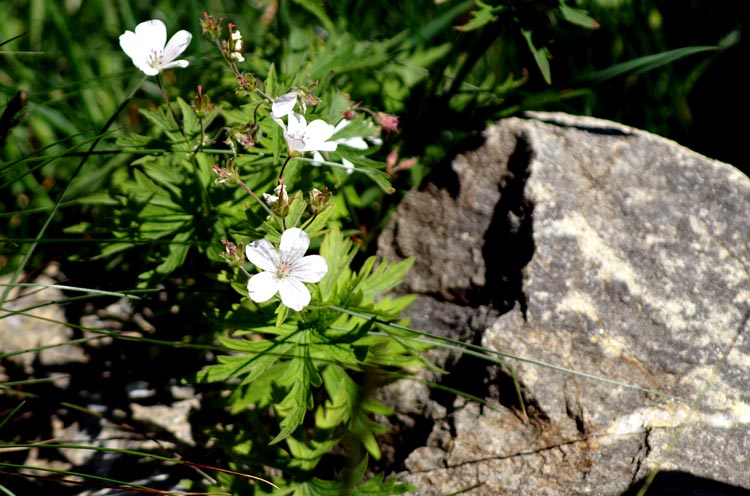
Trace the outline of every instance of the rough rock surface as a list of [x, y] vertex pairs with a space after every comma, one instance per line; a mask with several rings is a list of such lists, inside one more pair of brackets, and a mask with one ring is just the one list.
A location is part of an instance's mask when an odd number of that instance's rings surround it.
[[[402, 478], [419, 486], [421, 495], [461, 492], [478, 495], [523, 494], [543, 495], [636, 494], [653, 470], [660, 471], [647, 494], [750, 494], [750, 434], [750, 324], [745, 321], [750, 309], [750, 180], [731, 166], [705, 158], [663, 138], [608, 121], [550, 113], [534, 113], [529, 119], [509, 118], [487, 129], [483, 147], [455, 158], [451, 170], [439, 172], [433, 182], [406, 197], [380, 241], [380, 252], [392, 259], [415, 256], [417, 262], [402, 289], [421, 294], [411, 314], [413, 325], [526, 360], [501, 359], [508, 365], [501, 369], [465, 356], [448, 364], [456, 386], [488, 400], [487, 406], [423, 389], [419, 402], [434, 424], [406, 460]], [[519, 383], [522, 403], [514, 390], [511, 369]]]
[[[73, 336], [73, 331], [65, 325], [65, 317], [62, 308], [53, 302], [64, 299], [62, 291], [54, 286], [58, 268], [54, 263], [34, 281], [34, 285], [20, 289], [16, 287], [9, 292], [5, 311], [0, 312], [0, 354], [9, 354], [9, 358], [28, 373], [32, 371], [34, 362], [47, 366], [74, 362], [85, 363], [87, 359], [78, 347], [64, 345]], [[34, 348], [41, 348], [38, 352], [13, 354]], [[5, 376], [4, 371], [0, 365], [0, 381]], [[0, 282], [6, 283], [11, 279], [7, 275]]]

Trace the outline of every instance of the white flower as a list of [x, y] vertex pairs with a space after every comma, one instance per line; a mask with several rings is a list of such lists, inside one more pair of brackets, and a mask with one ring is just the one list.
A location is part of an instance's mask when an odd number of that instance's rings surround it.
[[288, 129], [281, 120], [276, 120], [282, 127], [284, 136], [288, 146], [291, 155], [296, 155], [304, 152], [327, 151], [335, 151], [338, 144], [327, 140], [334, 134], [335, 127], [318, 118], [308, 125], [303, 115], [292, 112], [288, 114]]
[[190, 63], [186, 60], [174, 60], [183, 53], [191, 41], [192, 35], [187, 31], [181, 30], [174, 34], [167, 44], [166, 41], [167, 36], [166, 27], [163, 22], [158, 19], [154, 19], [137, 24], [135, 32], [127, 31], [120, 36], [119, 40], [121, 48], [132, 60], [134, 65], [146, 74], [151, 76], [159, 74], [163, 70], [175, 67], [185, 68]]
[[304, 283], [318, 283], [328, 271], [328, 266], [324, 258], [319, 255], [303, 256], [309, 246], [310, 238], [301, 228], [290, 228], [282, 233], [278, 253], [268, 240], [263, 239], [252, 242], [246, 247], [246, 253], [248, 260], [264, 271], [254, 275], [250, 279], [247, 286], [249, 295], [253, 301], [261, 303], [269, 300], [278, 292], [284, 305], [294, 310], [300, 310], [309, 304], [311, 297], [310, 293]]

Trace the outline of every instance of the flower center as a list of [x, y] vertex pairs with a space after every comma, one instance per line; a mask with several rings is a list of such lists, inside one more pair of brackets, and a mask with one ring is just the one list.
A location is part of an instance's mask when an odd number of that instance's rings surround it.
[[148, 62], [150, 66], [154, 68], [158, 68], [161, 64], [161, 62], [162, 54], [160, 50], [154, 49], [150, 52]]
[[281, 261], [278, 267], [277, 272], [276, 274], [279, 279], [289, 276], [291, 272], [292, 268], [292, 264], [286, 261]]

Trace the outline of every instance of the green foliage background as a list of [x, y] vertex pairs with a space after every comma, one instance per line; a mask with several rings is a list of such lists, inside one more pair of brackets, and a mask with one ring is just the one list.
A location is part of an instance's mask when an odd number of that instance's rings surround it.
[[[436, 164], [445, 160], [488, 122], [527, 109], [556, 109], [608, 118], [671, 137], [713, 157], [747, 168], [748, 161], [739, 146], [742, 130], [728, 122], [728, 109], [741, 114], [749, 105], [736, 73], [747, 52], [743, 36], [747, 18], [736, 2], [605, 0], [576, 1], [601, 27], [590, 30], [564, 20], [556, 0], [501, 2], [492, 23], [472, 32], [453, 28], [469, 21], [474, 1], [338, 2], [296, 1], [210, 2], [51, 2], [34, 0], [5, 2], [0, 28], [0, 93], [5, 103], [19, 90], [27, 91], [28, 102], [2, 151], [2, 202], [0, 214], [8, 221], [7, 237], [16, 240], [33, 238], [60, 189], [66, 185], [82, 151], [125, 96], [138, 75], [117, 45], [118, 34], [145, 18], [156, 17], [166, 20], [170, 29], [187, 28], [196, 35], [190, 50], [192, 75], [167, 82], [173, 93], [189, 100], [198, 82], [209, 90], [223, 77], [205, 56], [213, 47], [200, 37], [198, 20], [204, 10], [233, 19], [257, 55], [247, 61], [250, 71], [264, 77], [272, 60], [283, 74], [303, 70], [311, 79], [331, 78], [356, 101], [401, 116], [402, 130], [388, 144], [400, 148], [402, 156], [420, 156], [420, 165], [398, 179], [399, 190], [416, 184]], [[116, 169], [128, 162], [127, 154], [101, 152], [90, 159], [68, 191], [45, 245], [62, 236], [54, 229], [63, 225], [66, 211], [80, 216], [81, 196], [106, 187]], [[672, 57], [623, 68], [620, 64], [687, 47], [711, 47], [733, 39], [741, 40], [727, 49]], [[151, 81], [114, 125], [139, 126], [133, 110], [145, 100], [156, 101], [159, 92]], [[547, 85], [528, 46], [524, 31], [539, 50], [548, 53], [552, 85]], [[376, 224], [385, 212], [367, 210], [363, 223]], [[81, 245], [70, 247], [67, 243], [52, 250], [62, 253], [86, 251]], [[12, 258], [14, 244], [5, 244], [1, 253]], [[6, 271], [14, 264], [8, 259], [0, 270]]]
[[[429, 174], [439, 174], [456, 152], [476, 144], [485, 124], [529, 109], [558, 110], [612, 119], [664, 135], [711, 156], [747, 168], [741, 129], [734, 126], [728, 114], [746, 114], [748, 98], [737, 72], [746, 58], [745, 19], [738, 2], [603, 0], [513, 0], [502, 2], [467, 0], [354, 1], [285, 0], [169, 2], [9, 0], [0, 21], [0, 105], [7, 102], [0, 128], [0, 274], [10, 274], [20, 266], [32, 274], [53, 261], [62, 261], [66, 276], [78, 286], [103, 290], [142, 288], [167, 292], [166, 302], [148, 301], [161, 340], [210, 347], [216, 336], [216, 323], [239, 318], [249, 309], [222, 305], [231, 276], [218, 275], [218, 240], [246, 219], [240, 196], [224, 191], [200, 192], [199, 182], [189, 180], [193, 165], [174, 159], [168, 168], [151, 155], [171, 152], [169, 120], [159, 109], [161, 94], [153, 79], [144, 80], [118, 46], [117, 36], [149, 17], [165, 20], [169, 33], [186, 28], [195, 35], [187, 53], [190, 68], [164, 74], [165, 85], [181, 114], [186, 117], [199, 84], [207, 94], [225, 94], [229, 124], [238, 125], [247, 117], [246, 98], [231, 91], [237, 82], [215, 55], [215, 47], [200, 35], [199, 17], [206, 11], [236, 24], [248, 46], [243, 67], [264, 83], [286, 88], [293, 84], [336, 88], [324, 96], [331, 123], [339, 116], [347, 97], [363, 106], [400, 116], [400, 132], [387, 135], [383, 147], [369, 158], [374, 165], [396, 149], [401, 158], [418, 157], [417, 165], [392, 177], [396, 192], [389, 194], [369, 176], [355, 177], [340, 190], [339, 210], [332, 214], [358, 245], [323, 245], [322, 250], [339, 250], [362, 276], [342, 266], [338, 275], [353, 284], [337, 290], [334, 281], [321, 285], [328, 295], [354, 288], [365, 293], [384, 276], [372, 267], [374, 243], [391, 207]], [[357, 413], [332, 383], [351, 389], [350, 377], [332, 365], [320, 372], [308, 370], [308, 361], [296, 357], [287, 361], [307, 379], [303, 384], [329, 390], [330, 410], [317, 409], [318, 425], [334, 425], [343, 415], [348, 423]], [[353, 357], [361, 346], [375, 346], [367, 334], [374, 322], [337, 314], [330, 322], [363, 331], [344, 344], [316, 334], [308, 349], [334, 344]], [[223, 341], [238, 354], [204, 371], [201, 379], [218, 382], [230, 378], [231, 363], [254, 360], [261, 345]], [[246, 429], [227, 429], [220, 443], [234, 463], [252, 449], [272, 458], [280, 451], [263, 451]], [[372, 415], [388, 413], [383, 406], [372, 401], [359, 421], [365, 451], [377, 456], [378, 426], [369, 425]], [[269, 399], [274, 393], [270, 380], [253, 388], [239, 387], [231, 394], [236, 407]], [[312, 478], [295, 489], [299, 493], [334, 493], [351, 481]], [[336, 431], [329, 439], [296, 444], [297, 451], [315, 460], [344, 436]], [[396, 319], [405, 302], [375, 302], [373, 294], [365, 294], [368, 307]], [[202, 209], [202, 194], [236, 216], [224, 225]], [[290, 385], [295, 419], [307, 412], [295, 406], [311, 404], [307, 389]], [[412, 365], [409, 349], [391, 349], [384, 353], [398, 365]], [[159, 371], [164, 380], [184, 377], [195, 370], [183, 366]], [[245, 157], [242, 166], [263, 168], [271, 157]], [[395, 266], [379, 289], [391, 287], [406, 266]], [[395, 489], [372, 478], [363, 492]], [[205, 349], [186, 353], [193, 364], [204, 358]], [[123, 184], [138, 184], [133, 195], [123, 195]], [[297, 463], [276, 458], [271, 465], [289, 467]], [[210, 164], [198, 156], [198, 170], [209, 171]], [[272, 189], [275, 175], [258, 179]], [[271, 329], [276, 315], [260, 315]], [[294, 429], [281, 425], [281, 434], [287, 438]], [[191, 122], [188, 133], [198, 134], [197, 122]], [[261, 419], [248, 414], [248, 422], [259, 425]], [[355, 472], [364, 475], [367, 465], [356, 465]], [[384, 365], [377, 356], [366, 365]], [[72, 314], [84, 304], [71, 302]], [[125, 98], [140, 86], [132, 101]]]

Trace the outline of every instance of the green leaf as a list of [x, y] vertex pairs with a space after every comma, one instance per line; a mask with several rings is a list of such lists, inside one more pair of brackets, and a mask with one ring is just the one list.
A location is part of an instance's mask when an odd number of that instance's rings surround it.
[[277, 317], [276, 320], [276, 327], [281, 327], [284, 323], [288, 315], [289, 311], [288, 307], [282, 303], [277, 307], [276, 312]]
[[170, 167], [164, 160], [156, 159], [158, 160], [149, 160], [140, 162], [141, 166], [146, 177], [150, 180], [169, 190], [175, 198], [181, 198], [184, 188], [185, 173], [181, 171], [178, 172], [174, 167]]
[[327, 31], [331, 32], [335, 30], [335, 26], [325, 12], [324, 6], [324, 2], [317, 0], [293, 0], [293, 2], [309, 12], [310, 13], [315, 16]]
[[391, 184], [389, 175], [382, 170], [384, 164], [370, 159], [359, 154], [353, 151], [340, 149], [336, 152], [343, 158], [345, 158], [354, 164], [356, 172], [362, 173], [368, 176], [382, 190], [386, 193], [391, 195], [395, 190]]
[[584, 27], [590, 29], [598, 29], [600, 26], [596, 20], [587, 15], [586, 11], [579, 9], [570, 7], [566, 5], [564, 0], [560, 0], [559, 9], [564, 19], [572, 24]]
[[334, 212], [333, 205], [329, 204], [321, 211], [319, 211], [309, 224], [305, 225], [305, 231], [313, 238], [321, 234], [328, 224], [328, 222]]
[[696, 54], [721, 50], [726, 47], [720, 45], [718, 46], [701, 46], [685, 47], [649, 55], [614, 65], [602, 70], [593, 72], [585, 75], [575, 81], [578, 84], [594, 85], [620, 76], [640, 74], [653, 70], [681, 59]]
[[326, 235], [321, 245], [320, 254], [326, 259], [328, 266], [328, 271], [318, 285], [323, 300], [326, 301], [332, 298], [336, 287], [337, 283], [345, 283], [349, 278], [351, 272], [349, 268], [351, 262], [356, 254], [356, 250], [351, 242], [342, 235], [338, 228], [334, 226], [330, 232]]
[[410, 45], [414, 47], [426, 44], [434, 38], [442, 33], [451, 26], [454, 20], [459, 17], [463, 16], [466, 11], [475, 3], [475, 0], [467, 0], [458, 3], [451, 8], [422, 26], [419, 31], [408, 40]]
[[549, 59], [551, 58], [551, 54], [546, 47], [539, 49], [536, 48], [532, 40], [532, 32], [529, 30], [522, 30], [522, 34], [526, 40], [528, 45], [541, 72], [547, 84], [551, 84], [551, 75], [549, 63]]
[[164, 261], [154, 269], [139, 275], [140, 282], [138, 286], [142, 288], [148, 287], [154, 278], [161, 279], [167, 276], [173, 272], [183, 264], [187, 256], [187, 254], [191, 246], [189, 242], [194, 236], [194, 231], [192, 229], [179, 233], [173, 238], [173, 243], [169, 244], [168, 254]]
[[281, 431], [269, 444], [276, 444], [291, 435], [302, 423], [305, 413], [313, 408], [312, 388], [320, 385], [322, 380], [310, 356], [309, 341], [309, 333], [304, 331], [299, 334], [298, 350], [302, 353], [287, 362], [287, 372], [279, 386], [292, 386], [283, 400], [275, 405], [276, 412], [282, 418], [280, 424]]
[[148, 109], [142, 108], [138, 111], [145, 117], [168, 135], [172, 141], [180, 141], [182, 138], [179, 133], [179, 129], [176, 124], [173, 117], [169, 113], [164, 111], [160, 108], [154, 109]]
[[192, 107], [181, 98], [177, 96], [177, 103], [181, 113], [182, 117], [183, 129], [187, 136], [193, 136], [199, 134], [201, 129], [200, 123], [196, 114]]
[[220, 356], [218, 360], [222, 363], [209, 365], [203, 368], [197, 375], [198, 382], [223, 382], [232, 379], [244, 376], [259, 364], [257, 357], [237, 356]]
[[323, 369], [323, 377], [324, 385], [329, 396], [329, 400], [316, 411], [316, 426], [321, 429], [328, 430], [333, 430], [338, 426], [347, 423], [353, 414], [353, 406], [352, 401], [358, 394], [358, 387], [340, 366], [332, 364]]
[[118, 135], [115, 141], [118, 147], [126, 149], [135, 149], [148, 148], [151, 143], [155, 140], [151, 137], [140, 135], [132, 132], [130, 133], [123, 133]]
[[460, 26], [456, 26], [455, 29], [460, 31], [467, 32], [482, 28], [486, 25], [496, 21], [498, 18], [497, 14], [503, 9], [503, 6], [492, 6], [484, 3], [480, 0], [476, 0], [476, 4], [478, 8], [472, 11], [472, 18], [465, 24]]
[[[415, 260], [411, 258], [394, 264], [389, 264], [382, 262], [371, 276], [366, 279], [359, 287], [363, 292], [365, 298], [375, 298], [394, 288], [402, 282], [407, 272]], [[374, 263], [374, 256], [373, 259], [371, 263]]]
[[275, 64], [271, 63], [266, 78], [264, 86], [265, 93], [269, 96], [273, 98], [275, 96], [281, 96], [276, 94], [276, 81], [277, 77], [276, 73]]
[[133, 173], [137, 188], [134, 192], [136, 194], [141, 194], [145, 193], [158, 196], [168, 201], [169, 196], [166, 190], [157, 185], [146, 175], [141, 170], [135, 169]]

